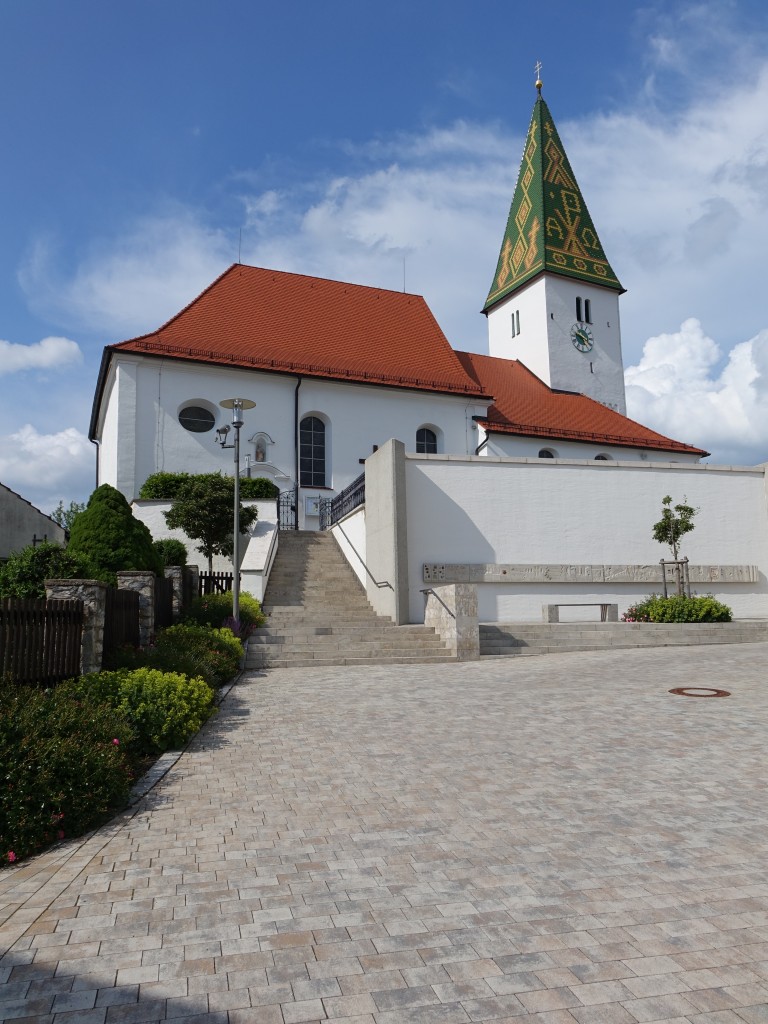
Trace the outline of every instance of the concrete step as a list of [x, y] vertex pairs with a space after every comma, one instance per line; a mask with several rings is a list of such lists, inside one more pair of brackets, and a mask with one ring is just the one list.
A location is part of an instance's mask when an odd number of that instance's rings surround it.
[[455, 660], [434, 630], [423, 626], [395, 626], [390, 618], [377, 616], [367, 599], [364, 589], [345, 559], [332, 535], [293, 531], [280, 534], [277, 554], [265, 595], [264, 606], [267, 622], [251, 636], [245, 666], [250, 669], [354, 664], [450, 662]]
[[481, 657], [520, 656], [571, 651], [587, 651], [649, 647], [733, 643], [764, 642], [768, 637], [768, 622], [756, 621], [738, 621], [730, 623], [710, 623], [688, 624], [666, 623], [592, 623], [588, 622], [548, 624], [481, 624], [480, 629], [480, 645]]

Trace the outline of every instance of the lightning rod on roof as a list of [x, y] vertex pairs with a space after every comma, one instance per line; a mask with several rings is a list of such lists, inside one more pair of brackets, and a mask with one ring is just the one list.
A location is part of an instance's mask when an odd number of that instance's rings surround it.
[[406, 291], [406, 257], [404, 254], [403, 259], [403, 293], [407, 292]]
[[241, 257], [242, 235], [242, 226], [239, 230], [239, 234], [238, 257], [238, 264], [242, 263], [241, 262]]

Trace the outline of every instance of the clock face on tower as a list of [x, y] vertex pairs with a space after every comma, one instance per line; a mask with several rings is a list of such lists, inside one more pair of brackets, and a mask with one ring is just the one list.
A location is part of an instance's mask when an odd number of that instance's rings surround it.
[[577, 322], [572, 325], [570, 332], [571, 340], [575, 348], [584, 353], [589, 352], [593, 348], [594, 340], [592, 332], [588, 324], [581, 322]]

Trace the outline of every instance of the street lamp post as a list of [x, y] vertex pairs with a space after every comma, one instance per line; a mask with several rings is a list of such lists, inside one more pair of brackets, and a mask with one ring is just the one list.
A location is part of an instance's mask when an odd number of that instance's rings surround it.
[[240, 585], [239, 567], [240, 563], [240, 518], [239, 514], [240, 496], [239, 478], [240, 468], [240, 445], [239, 440], [240, 430], [243, 425], [243, 410], [255, 407], [255, 402], [247, 399], [234, 398], [224, 400], [219, 403], [220, 407], [232, 410], [232, 428], [234, 432], [234, 443], [230, 445], [226, 443], [230, 427], [226, 426], [218, 429], [216, 439], [223, 449], [230, 448], [234, 449], [234, 522], [233, 545], [233, 593], [232, 616], [236, 624], [239, 624], [239, 607]]

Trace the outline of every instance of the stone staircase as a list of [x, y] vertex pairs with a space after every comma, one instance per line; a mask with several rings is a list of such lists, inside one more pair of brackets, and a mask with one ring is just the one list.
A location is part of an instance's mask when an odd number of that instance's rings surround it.
[[673, 623], [607, 623], [597, 622], [480, 624], [480, 657], [525, 656], [575, 651], [590, 651], [661, 646], [768, 642], [768, 620], [739, 620], [729, 623], [677, 624]]
[[246, 668], [252, 670], [275, 667], [312, 667], [361, 664], [445, 662], [455, 661], [434, 629], [421, 625], [395, 626], [390, 619], [376, 615], [368, 602], [362, 587], [331, 534], [312, 531], [285, 531], [280, 533], [278, 550], [270, 575], [264, 601], [264, 611], [268, 618], [268, 625], [254, 631], [249, 639]]

